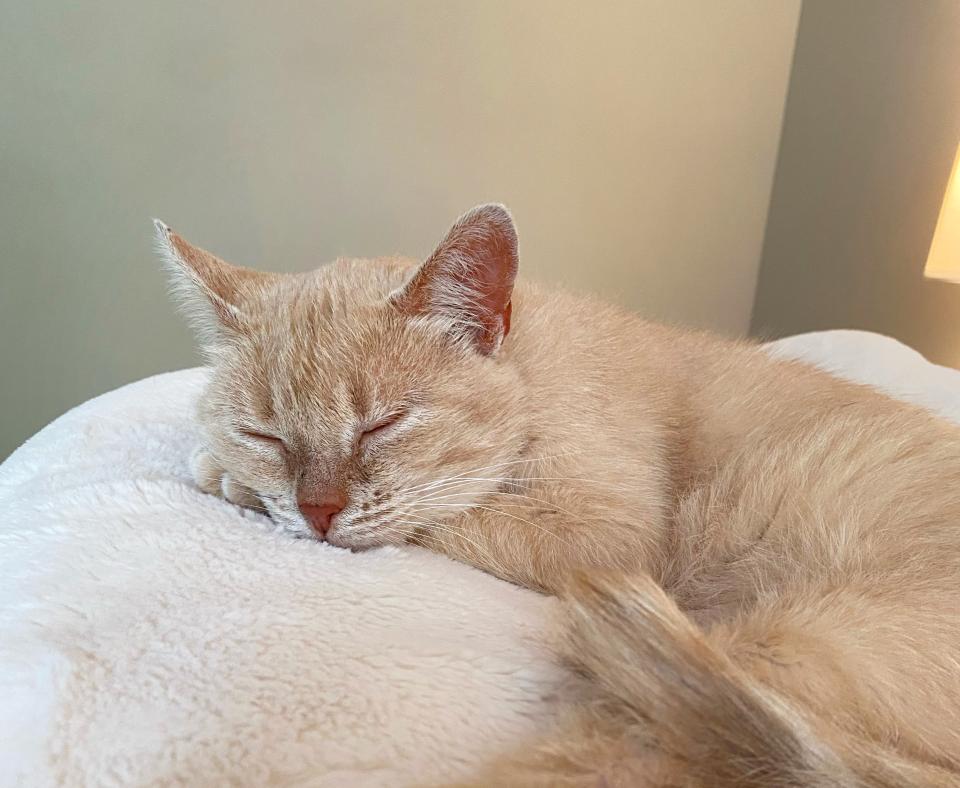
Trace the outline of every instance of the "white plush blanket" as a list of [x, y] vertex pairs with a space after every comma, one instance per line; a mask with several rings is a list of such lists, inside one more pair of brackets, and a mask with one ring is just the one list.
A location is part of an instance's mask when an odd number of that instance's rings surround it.
[[[452, 780], [549, 723], [570, 681], [551, 659], [554, 602], [421, 550], [388, 548], [359, 555], [277, 534], [268, 519], [202, 494], [191, 484], [185, 463], [196, 442], [191, 409], [203, 381], [203, 371], [189, 370], [146, 379], [87, 402], [46, 427], [0, 467], [0, 786], [227, 785], [391, 786]], [[873, 383], [960, 420], [960, 372], [936, 367], [893, 340], [860, 332], [826, 332], [776, 342], [774, 352], [804, 356], [846, 375]]]

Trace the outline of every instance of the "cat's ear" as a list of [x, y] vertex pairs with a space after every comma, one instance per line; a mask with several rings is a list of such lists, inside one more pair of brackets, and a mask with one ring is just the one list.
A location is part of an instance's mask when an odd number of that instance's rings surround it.
[[518, 266], [518, 248], [516, 231], [511, 215], [504, 206], [497, 204], [480, 205], [460, 217], [433, 253], [418, 269], [405, 286], [391, 297], [392, 303], [403, 312], [415, 316], [435, 316], [449, 323], [451, 330], [469, 338], [480, 353], [490, 355], [496, 351], [510, 330], [511, 297]]
[[189, 243], [161, 221], [154, 220], [157, 237], [157, 247], [169, 276], [173, 293], [193, 326], [203, 344], [215, 344], [217, 340], [241, 333], [244, 327], [243, 296], [258, 284], [266, 281], [271, 275], [231, 265], [208, 252]]

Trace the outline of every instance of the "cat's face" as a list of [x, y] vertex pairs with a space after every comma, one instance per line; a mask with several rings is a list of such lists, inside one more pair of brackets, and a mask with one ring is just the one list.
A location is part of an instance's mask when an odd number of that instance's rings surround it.
[[357, 548], [404, 541], [414, 534], [456, 527], [455, 517], [500, 487], [525, 449], [521, 380], [497, 350], [509, 329], [511, 291], [517, 265], [515, 235], [508, 213], [496, 206], [484, 206], [463, 217], [428, 261], [418, 268], [395, 261], [342, 261], [305, 275], [271, 275], [231, 267], [161, 227], [160, 236], [178, 290], [185, 295], [212, 360], [212, 378], [199, 408], [208, 448], [234, 479], [257, 493], [273, 518], [295, 534], [324, 537], [334, 545]]

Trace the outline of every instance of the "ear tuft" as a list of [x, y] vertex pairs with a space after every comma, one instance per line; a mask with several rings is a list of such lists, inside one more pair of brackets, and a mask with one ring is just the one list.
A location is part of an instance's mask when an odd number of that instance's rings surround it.
[[234, 266], [191, 244], [177, 234], [161, 220], [153, 219], [156, 235], [156, 246], [169, 276], [172, 293], [187, 317], [203, 345], [214, 345], [242, 330], [244, 323], [244, 315], [241, 308], [245, 289], [251, 282], [266, 279], [269, 275]]
[[517, 234], [510, 212], [501, 204], [479, 205], [460, 217], [434, 252], [418, 269], [406, 285], [391, 297], [392, 304], [411, 316], [431, 316], [448, 321], [454, 332], [469, 339], [481, 354], [490, 355], [498, 349], [510, 330], [511, 296], [519, 264]]

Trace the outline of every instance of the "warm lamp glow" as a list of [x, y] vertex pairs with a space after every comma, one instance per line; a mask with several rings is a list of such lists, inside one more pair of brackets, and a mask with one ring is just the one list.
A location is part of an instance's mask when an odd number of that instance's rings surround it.
[[960, 166], [960, 150], [959, 148], [953, 166], [926, 264], [924, 274], [928, 277], [960, 283]]

